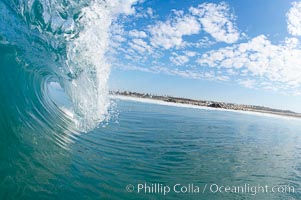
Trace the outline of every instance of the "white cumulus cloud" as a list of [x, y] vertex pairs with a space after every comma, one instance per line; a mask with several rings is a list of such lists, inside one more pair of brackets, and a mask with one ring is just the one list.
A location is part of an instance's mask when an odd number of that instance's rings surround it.
[[192, 7], [189, 9], [192, 15], [197, 16], [202, 25], [203, 28], [205, 32], [209, 33], [216, 41], [229, 43], [233, 43], [239, 40], [240, 36], [240, 32], [237, 29], [234, 23], [235, 17], [230, 12], [229, 6], [225, 3], [223, 2], [218, 4], [210, 3], [204, 3], [197, 6], [199, 7]]
[[139, 31], [135, 29], [130, 31], [129, 32], [129, 36], [136, 38], [146, 38], [147, 36], [147, 34], [143, 31]]
[[183, 65], [189, 62], [189, 57], [185, 55], [178, 55], [170, 57], [170, 61], [176, 65], [181, 66], [179, 65]]
[[[239, 72], [242, 76], [247, 75], [258, 77], [273, 82], [279, 82], [287, 85], [291, 88], [296, 88], [301, 86], [301, 51], [299, 41], [295, 38], [289, 38], [282, 44], [276, 45], [271, 43], [266, 36], [261, 35], [252, 39], [248, 42], [235, 45], [232, 46], [210, 51], [202, 55], [198, 62], [201, 66], [207, 66], [217, 68], [222, 68], [233, 69]], [[244, 82], [248, 85], [251, 82]]]
[[291, 8], [287, 14], [287, 20], [288, 26], [287, 28], [289, 33], [294, 36], [301, 36], [301, 1], [299, 2], [293, 2]]
[[169, 49], [173, 47], [179, 47], [184, 44], [183, 43], [183, 36], [186, 36], [196, 34], [200, 32], [201, 28], [200, 24], [199, 23], [195, 17], [188, 15], [185, 16], [177, 17], [173, 19], [169, 20], [165, 22], [159, 21], [156, 25], [150, 26], [149, 31], [150, 32], [152, 36], [150, 40], [152, 45], [156, 47], [162, 47], [165, 49]]
[[140, 0], [110, 0], [105, 3], [107, 4], [109, 9], [110, 9], [112, 13], [119, 14], [131, 15], [135, 13], [135, 8], [132, 6], [140, 2], [143, 2]]

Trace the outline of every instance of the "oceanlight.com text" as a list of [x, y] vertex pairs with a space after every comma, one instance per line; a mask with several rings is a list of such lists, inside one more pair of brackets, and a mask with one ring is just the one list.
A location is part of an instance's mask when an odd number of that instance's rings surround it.
[[158, 183], [139, 183], [134, 185], [132, 184], [128, 184], [125, 189], [128, 192], [140, 194], [152, 194], [167, 195], [171, 193], [180, 194], [201, 194], [210, 193], [214, 194], [221, 193], [235, 193], [255, 195], [261, 193], [295, 193], [295, 189], [294, 186], [288, 185], [273, 185], [275, 186], [263, 185], [258, 184], [256, 185], [247, 184], [237, 185], [223, 185], [214, 183], [208, 184], [196, 184], [192, 183], [188, 184], [182, 184], [178, 183], [169, 185]]

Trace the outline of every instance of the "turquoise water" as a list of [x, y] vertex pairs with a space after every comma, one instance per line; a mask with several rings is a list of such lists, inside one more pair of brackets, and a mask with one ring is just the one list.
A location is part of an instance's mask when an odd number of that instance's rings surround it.
[[[300, 121], [243, 114], [238, 113], [175, 107], [126, 101], [117, 101], [118, 117], [106, 126], [97, 128], [91, 132], [74, 135], [65, 149], [54, 143], [51, 137], [43, 132], [39, 133], [41, 138], [34, 142], [35, 138], [31, 134], [30, 139], [19, 143], [9, 150], [6, 160], [1, 159], [1, 182], [0, 189], [1, 199], [180, 199], [300, 199], [301, 169], [301, 128]], [[231, 185], [290, 185], [295, 187], [295, 193], [262, 193], [254, 195], [250, 193], [239, 194], [235, 193], [212, 193], [208, 190], [204, 193], [194, 193], [178, 194], [171, 192], [166, 195], [142, 192], [138, 193], [137, 185], [146, 183], [159, 183], [169, 187], [178, 184], [187, 185], [191, 183], [202, 187], [206, 184]], [[132, 192], [127, 192], [125, 187], [131, 183], [136, 190]]]
[[[22, 0], [0, 0], [0, 132], [0, 199], [111, 199], [251, 199], [300, 199], [301, 169], [301, 128], [300, 121], [230, 112], [175, 107], [118, 100], [110, 104], [108, 96], [107, 82], [110, 69], [105, 58], [108, 52], [108, 41], [111, 24], [116, 22], [117, 5], [109, 1], [45, 0], [26, 1]], [[221, 187], [232, 186], [286, 186], [293, 187], [295, 191], [287, 192], [262, 193], [246, 192], [215, 192], [209, 189], [217, 184]], [[162, 188], [171, 188], [164, 196]], [[193, 184], [193, 192], [185, 191]], [[154, 190], [154, 185], [159, 185], [160, 190]], [[150, 189], [142, 189], [143, 184]]]

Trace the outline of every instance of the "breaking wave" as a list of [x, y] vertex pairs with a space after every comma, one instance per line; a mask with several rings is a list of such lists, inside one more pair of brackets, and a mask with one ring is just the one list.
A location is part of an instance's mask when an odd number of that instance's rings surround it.
[[109, 104], [107, 83], [110, 71], [110, 66], [106, 58], [109, 46], [111, 24], [117, 16], [123, 13], [128, 14], [133, 11], [131, 6], [134, 1], [123, 4], [118, 0], [108, 1], [100, 0], [96, 1], [58, 0], [53, 1], [41, 0], [5, 0], [0, 2], [0, 23], [1, 79], [1, 94], [2, 101], [1, 108], [2, 116], [8, 116], [2, 118], [2, 127], [13, 119], [31, 128], [43, 128], [47, 126], [53, 128], [69, 129], [73, 131], [88, 131], [94, 128], [108, 117]]

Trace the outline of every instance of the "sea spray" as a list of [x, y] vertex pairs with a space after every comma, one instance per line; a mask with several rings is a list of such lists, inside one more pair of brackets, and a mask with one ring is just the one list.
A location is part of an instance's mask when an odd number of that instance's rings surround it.
[[67, 54], [66, 65], [69, 71], [68, 75], [70, 79], [64, 80], [62, 84], [71, 100], [73, 103], [78, 123], [79, 121], [78, 127], [82, 130], [89, 130], [93, 128], [107, 117], [109, 104], [107, 83], [110, 71], [110, 65], [106, 59], [106, 54], [109, 48], [110, 36], [110, 27], [115, 18], [122, 14], [133, 14], [134, 10], [132, 6], [137, 0], [133, 0], [123, 1], [116, 0], [112, 1], [92, 1], [89, 6], [82, 8], [77, 27], [78, 25], [81, 30], [76, 38], [67, 44]]
[[69, 71], [69, 79], [63, 81], [63, 86], [68, 95], [73, 103], [75, 113], [77, 114], [79, 128], [83, 130], [88, 130], [94, 128], [98, 123], [104, 119], [107, 113], [108, 106], [107, 91], [107, 82], [110, 70], [110, 66], [106, 61], [105, 54], [108, 49], [109, 35], [108, 31], [112, 20], [110, 13], [111, 12], [106, 9], [104, 4], [93, 3], [89, 7], [82, 8], [81, 19], [78, 21], [83, 28], [76, 39], [69, 43], [67, 47], [67, 56], [66, 65]]

